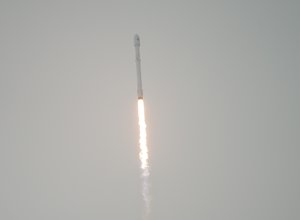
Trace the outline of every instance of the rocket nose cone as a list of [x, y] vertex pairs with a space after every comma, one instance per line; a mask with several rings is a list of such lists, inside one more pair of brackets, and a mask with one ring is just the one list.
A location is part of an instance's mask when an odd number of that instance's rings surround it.
[[138, 34], [135, 34], [134, 37], [134, 46], [140, 46], [140, 39]]

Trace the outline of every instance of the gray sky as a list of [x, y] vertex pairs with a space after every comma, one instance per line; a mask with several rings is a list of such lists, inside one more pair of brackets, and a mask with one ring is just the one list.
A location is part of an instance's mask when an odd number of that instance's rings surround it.
[[11, 220], [83, 220], [109, 219], [138, 220], [142, 215], [142, 203], [137, 141], [138, 137], [136, 95], [136, 77], [134, 57], [133, 35], [139, 32], [141, 39], [142, 72], [150, 148], [152, 211], [149, 219], [260, 220], [300, 219], [300, 162], [299, 158], [300, 104], [300, 50], [299, 1], [286, 0], [218, 1], [63, 1], [15, 1], [1, 0], [0, 5], [0, 204], [0, 219]]

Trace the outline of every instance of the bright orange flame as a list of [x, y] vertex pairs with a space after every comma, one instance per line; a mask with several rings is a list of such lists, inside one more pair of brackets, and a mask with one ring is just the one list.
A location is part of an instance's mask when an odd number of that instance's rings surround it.
[[143, 99], [139, 99], [138, 102], [138, 107], [139, 125], [139, 129], [140, 133], [139, 142], [140, 151], [139, 155], [141, 163], [141, 168], [143, 172], [142, 175], [144, 176], [148, 176], [149, 174], [149, 170], [148, 157], [149, 159], [148, 153], [147, 140], [146, 125], [145, 118], [144, 103]]
[[145, 118], [144, 103], [143, 99], [139, 99], [138, 102], [138, 108], [139, 128], [139, 134], [140, 132], [139, 141], [139, 147], [140, 149], [139, 156], [141, 163], [141, 168], [142, 172], [141, 176], [142, 178], [142, 192], [143, 198], [145, 205], [145, 214], [144, 219], [148, 219], [147, 215], [148, 216], [150, 212], [150, 202], [149, 187], [148, 178], [150, 174], [149, 170], [149, 166], [148, 159], [149, 158], [148, 153], [147, 140], [146, 125]]

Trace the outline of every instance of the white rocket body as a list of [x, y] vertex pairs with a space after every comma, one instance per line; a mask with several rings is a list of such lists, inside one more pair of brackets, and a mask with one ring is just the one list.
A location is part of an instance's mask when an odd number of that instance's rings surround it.
[[134, 43], [135, 49], [136, 61], [137, 79], [137, 91], [138, 99], [143, 99], [142, 78], [141, 80], [141, 66], [140, 49], [140, 39], [138, 35], [136, 34], [134, 37]]

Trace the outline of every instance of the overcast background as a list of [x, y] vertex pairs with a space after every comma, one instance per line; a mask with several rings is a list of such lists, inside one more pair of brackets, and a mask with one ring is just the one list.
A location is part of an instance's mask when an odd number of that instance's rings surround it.
[[91, 220], [108, 219], [137, 220], [141, 219], [143, 207], [139, 174], [136, 79], [133, 40], [133, 35], [139, 32], [141, 39], [142, 72], [150, 148], [152, 209], [150, 220], [181, 220], [186, 219], [221, 220], [267, 220], [300, 219], [300, 137], [300, 41], [300, 2], [291, 0], [181, 1], [176, 0], [144, 1], [74, 1], [31, 1], [0, 0], [0, 220]]

